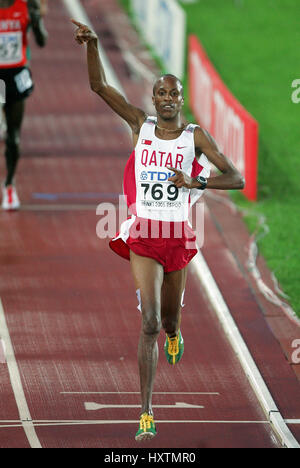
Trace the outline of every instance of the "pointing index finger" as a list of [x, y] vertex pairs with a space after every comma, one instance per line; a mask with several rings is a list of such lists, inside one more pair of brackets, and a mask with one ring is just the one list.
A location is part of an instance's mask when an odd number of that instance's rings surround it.
[[79, 27], [85, 27], [85, 25], [73, 19], [69, 20], [75, 25]]
[[181, 172], [179, 170], [172, 167], [167, 166], [166, 165], [167, 169], [171, 170], [177, 174]]

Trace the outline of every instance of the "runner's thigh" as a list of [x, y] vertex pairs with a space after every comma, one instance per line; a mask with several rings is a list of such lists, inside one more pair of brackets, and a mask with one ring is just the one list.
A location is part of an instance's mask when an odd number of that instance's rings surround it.
[[161, 320], [160, 314], [161, 308], [161, 290], [164, 276], [163, 267], [154, 259], [137, 255], [132, 251], [130, 251], [130, 260], [132, 273], [135, 281], [136, 289], [140, 289], [142, 311], [144, 322], [145, 323], [152, 321], [153, 326], [155, 321], [158, 328]]

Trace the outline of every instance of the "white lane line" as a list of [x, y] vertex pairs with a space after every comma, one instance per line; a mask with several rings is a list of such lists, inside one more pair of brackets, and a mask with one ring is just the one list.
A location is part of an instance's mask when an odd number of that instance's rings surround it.
[[[117, 404], [99, 404], [95, 402], [85, 402], [84, 405], [86, 410], [89, 411], [95, 411], [110, 408], [140, 408], [140, 404], [132, 404], [127, 405]], [[202, 409], [205, 407], [204, 406], [185, 403], [183, 402], [177, 402], [173, 405], [153, 405], [153, 408], [169, 408], [178, 409], [182, 408], [187, 409]]]
[[21, 422], [31, 448], [42, 448], [39, 440], [36, 434], [25, 396], [18, 367], [15, 356], [6, 321], [3, 306], [0, 298], [0, 323], [1, 337], [5, 344], [6, 353], [6, 360], [10, 377], [10, 379], [20, 417]]
[[300, 448], [299, 444], [287, 426], [268, 388], [265, 383], [261, 374], [235, 322], [208, 266], [200, 250], [191, 263], [192, 268], [200, 281], [213, 307], [227, 337], [238, 358], [247, 377], [265, 413], [269, 418], [275, 432], [281, 441], [282, 444], [288, 448]]
[[4, 340], [0, 338], [0, 363], [4, 364], [5, 362], [6, 364], [6, 353], [5, 344]]
[[[132, 420], [36, 420], [32, 421], [32, 424], [37, 427], [46, 426], [57, 426], [80, 425], [103, 425], [126, 424], [137, 424], [138, 421], [136, 419]], [[160, 424], [164, 423], [169, 424], [265, 424], [269, 425], [271, 421], [265, 420], [155, 420], [156, 424]], [[12, 424], [6, 424], [5, 425], [6, 421], [0, 421], [0, 427], [0, 428], [19, 427], [22, 425], [21, 422], [17, 422], [17, 421]], [[1, 424], [2, 422], [5, 424]]]

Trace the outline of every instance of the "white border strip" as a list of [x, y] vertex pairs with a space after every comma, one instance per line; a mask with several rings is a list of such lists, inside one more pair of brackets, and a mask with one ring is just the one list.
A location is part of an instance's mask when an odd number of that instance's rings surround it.
[[[299, 444], [290, 431], [280, 413], [259, 371], [238, 329], [216, 283], [200, 251], [192, 262], [192, 267], [195, 271], [211, 302], [227, 336], [240, 361], [245, 372], [264, 410], [276, 433], [280, 439], [283, 446], [290, 448], [300, 448]], [[92, 27], [85, 11], [78, 0], [63, 0], [66, 6], [72, 16], [79, 21], [84, 23]], [[105, 53], [99, 44], [100, 53], [107, 77], [111, 85], [117, 87], [124, 96], [126, 95], [114, 72]]]
[[260, 402], [265, 413], [281, 441], [282, 445], [288, 448], [300, 448], [299, 444], [287, 426], [262, 377], [234, 321], [219, 289], [200, 250], [191, 263], [192, 268], [200, 281], [216, 313], [231, 344], [239, 359], [245, 373]]
[[20, 375], [8, 329], [1, 299], [0, 300], [0, 323], [1, 337], [5, 344], [5, 350], [6, 360], [10, 377], [10, 379], [20, 417], [21, 422], [31, 448], [42, 448], [42, 447], [35, 431], [34, 427], [27, 403], [22, 384]]

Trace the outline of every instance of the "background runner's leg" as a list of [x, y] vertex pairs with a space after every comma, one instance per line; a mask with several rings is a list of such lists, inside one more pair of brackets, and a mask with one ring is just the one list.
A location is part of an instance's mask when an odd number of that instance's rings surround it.
[[152, 414], [152, 394], [158, 358], [158, 350], [157, 341], [161, 328], [161, 304], [160, 297], [164, 274], [162, 265], [150, 258], [138, 256], [131, 251], [130, 254], [131, 266], [137, 289], [140, 289], [141, 298], [142, 320], [142, 324], [138, 349], [138, 358], [140, 377], [142, 408], [142, 413], [145, 412]]
[[181, 320], [181, 307], [182, 295], [185, 288], [187, 275], [187, 267], [184, 269], [165, 274], [161, 294], [161, 311], [162, 327], [169, 336], [174, 336], [179, 331]]
[[6, 146], [5, 153], [7, 171], [7, 175], [5, 183], [6, 186], [11, 185], [15, 174], [20, 154], [20, 135], [21, 127], [23, 119], [25, 107], [25, 100], [21, 100], [11, 103], [5, 104], [4, 109], [6, 118], [7, 126]]

